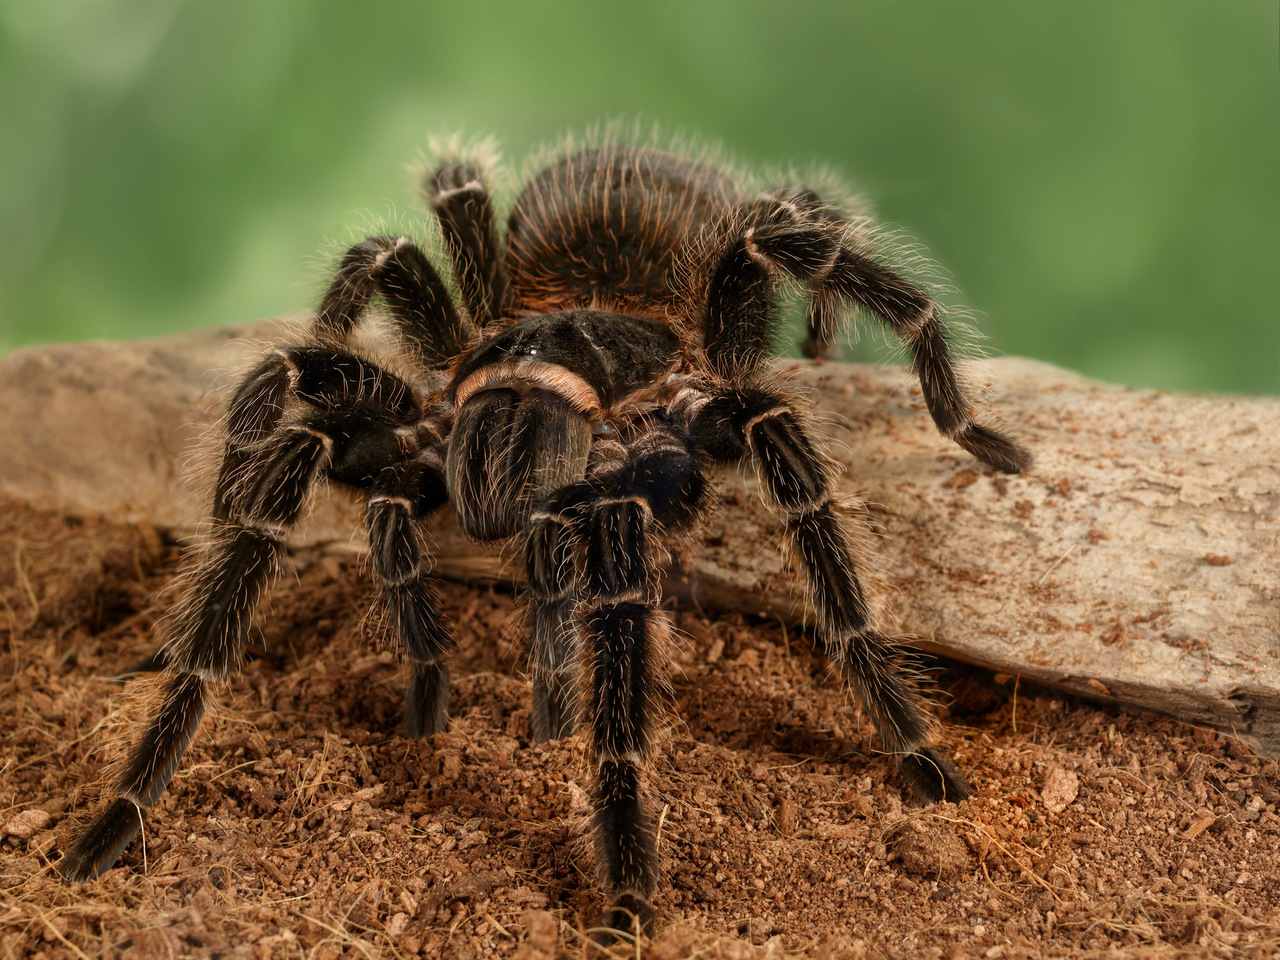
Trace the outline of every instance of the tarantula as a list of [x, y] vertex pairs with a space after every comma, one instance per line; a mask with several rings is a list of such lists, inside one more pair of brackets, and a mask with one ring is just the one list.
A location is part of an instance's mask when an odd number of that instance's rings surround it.
[[[443, 730], [448, 720], [450, 630], [437, 611], [419, 527], [450, 502], [466, 535], [480, 542], [511, 541], [523, 552], [534, 739], [544, 741], [584, 728], [591, 744], [593, 841], [607, 929], [651, 928], [659, 865], [653, 818], [641, 795], [662, 678], [661, 648], [669, 627], [658, 606], [657, 557], [667, 539], [689, 529], [708, 510], [710, 467], [743, 462], [752, 466], [779, 518], [817, 613], [816, 644], [856, 692], [910, 788], [924, 801], [964, 798], [971, 788], [930, 740], [935, 726], [904, 646], [875, 628], [849, 533], [832, 498], [833, 466], [815, 443], [811, 418], [783, 389], [767, 361], [780, 334], [779, 287], [798, 284], [808, 295], [806, 356], [826, 355], [851, 308], [865, 308], [907, 343], [928, 410], [941, 433], [998, 471], [1027, 470], [1031, 457], [1012, 440], [975, 420], [953, 363], [943, 313], [926, 291], [871, 255], [862, 226], [804, 184], [748, 191], [716, 164], [654, 147], [609, 142], [564, 153], [534, 174], [514, 201], [504, 234], [497, 226], [484, 163], [464, 153], [443, 160], [423, 183], [441, 230], [462, 304], [418, 245], [402, 237], [373, 236], [347, 250], [319, 307], [310, 341], [272, 349], [237, 386], [225, 422], [225, 448], [212, 499], [212, 533], [153, 665], [166, 669], [166, 693], [125, 763], [112, 801], [94, 818], [60, 865], [66, 878], [85, 881], [113, 865], [173, 776], [209, 703], [212, 686], [239, 667], [257, 604], [281, 568], [286, 534], [303, 512], [314, 484], [326, 480], [362, 494], [372, 563], [408, 668], [405, 721], [413, 738]], [[351, 337], [379, 299], [419, 371], [413, 384], [355, 352]]]

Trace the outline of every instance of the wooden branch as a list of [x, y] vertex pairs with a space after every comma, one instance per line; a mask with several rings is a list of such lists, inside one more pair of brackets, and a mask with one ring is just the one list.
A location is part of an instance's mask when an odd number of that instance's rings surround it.
[[[868, 500], [870, 517], [885, 535], [876, 543], [891, 628], [916, 636], [924, 648], [1082, 695], [1165, 712], [1242, 737], [1267, 754], [1280, 755], [1280, 401], [1267, 398], [1213, 397], [1109, 386], [1033, 360], [1005, 359], [975, 364], [973, 376], [991, 387], [994, 406], [1037, 455], [1034, 472], [1017, 477], [998, 476], [936, 434], [910, 378], [899, 369], [842, 364], [791, 363], [791, 377], [814, 402], [834, 455], [846, 468], [840, 489]], [[142, 516], [181, 535], [192, 532], [204, 513], [203, 497], [182, 482], [182, 466], [219, 412], [213, 391], [284, 330], [279, 322], [129, 343], [84, 343], [21, 349], [0, 360], [0, 491], [58, 509]], [[722, 481], [723, 502], [707, 525], [701, 550], [680, 550], [670, 590], [703, 605], [803, 621], [804, 602], [779, 554], [778, 528], [749, 478], [732, 474]], [[450, 521], [434, 532], [439, 572], [465, 580], [511, 577], [516, 566], [464, 541]], [[294, 542], [346, 549], [361, 526], [359, 509], [334, 494], [320, 503]]]

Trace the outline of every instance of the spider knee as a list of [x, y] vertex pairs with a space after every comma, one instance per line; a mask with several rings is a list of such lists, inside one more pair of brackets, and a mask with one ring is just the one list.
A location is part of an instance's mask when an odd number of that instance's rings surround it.
[[819, 227], [804, 225], [800, 226], [747, 228], [742, 239], [749, 258], [771, 271], [780, 272], [804, 282], [820, 281], [831, 272], [839, 247], [838, 240], [828, 231]]
[[265, 440], [278, 426], [283, 414], [288, 390], [297, 377], [297, 369], [287, 350], [276, 350], [267, 355], [241, 383], [232, 399], [226, 420], [226, 435], [228, 444], [234, 447], [245, 447]]
[[747, 444], [777, 507], [788, 515], [811, 513], [829, 501], [830, 469], [827, 460], [816, 448], [801, 427], [795, 412], [785, 406], [778, 406], [749, 420], [746, 429]]
[[368, 500], [366, 520], [374, 566], [380, 580], [386, 587], [402, 587], [419, 579], [423, 569], [422, 555], [412, 523], [410, 502], [406, 498], [390, 497], [379, 497]]
[[281, 531], [297, 522], [306, 505], [312, 482], [318, 472], [328, 466], [333, 456], [334, 441], [321, 431], [306, 425], [296, 425], [283, 430], [269, 445], [254, 453], [231, 491], [237, 517], [246, 525], [267, 531]]
[[402, 236], [395, 237], [383, 237], [371, 238], [365, 242], [369, 251], [373, 255], [368, 265], [369, 274], [375, 277], [384, 271], [389, 261], [403, 249], [413, 246], [410, 240]]
[[429, 200], [434, 204], [447, 203], [450, 198], [463, 194], [481, 194], [486, 190], [481, 170], [477, 167], [464, 162], [445, 162], [424, 180], [423, 187]]

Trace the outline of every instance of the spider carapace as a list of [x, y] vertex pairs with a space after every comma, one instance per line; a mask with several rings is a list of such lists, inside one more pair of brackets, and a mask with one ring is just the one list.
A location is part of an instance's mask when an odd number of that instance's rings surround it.
[[[447, 724], [449, 628], [437, 611], [419, 526], [451, 503], [465, 532], [477, 541], [512, 541], [524, 559], [527, 652], [533, 681], [531, 735], [539, 741], [580, 731], [590, 741], [594, 854], [605, 901], [603, 929], [652, 925], [659, 862], [652, 811], [644, 799], [645, 766], [661, 711], [666, 617], [659, 609], [658, 559], [667, 540], [693, 528], [708, 507], [710, 470], [742, 462], [757, 471], [817, 614], [814, 640], [858, 696], [911, 789], [924, 801], [964, 798], [971, 790], [931, 741], [935, 727], [908, 649], [875, 627], [846, 520], [832, 499], [833, 464], [820, 451], [809, 414], [780, 383], [768, 361], [780, 333], [779, 288], [798, 287], [808, 299], [805, 354], [826, 355], [854, 308], [876, 316], [908, 345], [927, 407], [941, 433], [1002, 472], [1022, 472], [1031, 459], [1016, 443], [976, 421], [952, 361], [944, 318], [923, 285], [906, 279], [877, 256], [871, 220], [840, 208], [801, 182], [752, 189], [712, 163], [659, 148], [606, 141], [545, 164], [517, 195], [504, 232], [497, 229], [485, 163], [465, 152], [443, 158], [423, 183], [439, 224], [461, 304], [418, 246], [403, 237], [372, 237], [346, 251], [320, 306], [309, 342], [275, 348], [239, 383], [226, 417], [224, 455], [212, 499], [212, 529], [155, 663], [164, 667], [166, 694], [128, 756], [110, 802], [83, 832], [60, 866], [70, 879], [89, 879], [113, 865], [173, 776], [218, 681], [238, 669], [257, 604], [280, 570], [286, 536], [319, 481], [350, 487], [364, 498], [372, 564], [407, 666], [406, 722], [410, 736], [427, 736]], [[397, 375], [357, 353], [352, 334], [379, 301], [414, 374]]]

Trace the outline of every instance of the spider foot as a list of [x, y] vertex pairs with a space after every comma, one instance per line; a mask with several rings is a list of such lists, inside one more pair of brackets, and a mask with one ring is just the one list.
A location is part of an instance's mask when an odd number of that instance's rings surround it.
[[136, 804], [125, 798], [118, 798], [104, 810], [83, 830], [75, 844], [58, 864], [58, 871], [68, 882], [88, 882], [112, 867], [142, 826], [141, 813]]
[[149, 655], [125, 668], [115, 677], [116, 681], [122, 683], [140, 674], [158, 673], [169, 667], [170, 659], [164, 647], [162, 646]]
[[482, 173], [479, 168], [467, 163], [446, 163], [427, 178], [424, 185], [430, 199], [434, 202], [448, 199], [450, 195], [462, 192], [473, 192], [481, 195], [484, 191]]
[[835, 359], [837, 352], [835, 345], [827, 340], [812, 335], [805, 338], [801, 346], [802, 356], [812, 360], [828, 360]]
[[414, 662], [406, 694], [405, 709], [406, 726], [410, 737], [421, 738], [443, 731], [447, 727], [450, 676], [448, 665], [441, 663]]
[[955, 436], [955, 442], [978, 459], [1002, 472], [1016, 474], [1030, 470], [1033, 460], [1031, 455], [1012, 440], [993, 430], [975, 423], [970, 423]]
[[957, 802], [973, 795], [973, 790], [960, 772], [934, 748], [924, 747], [913, 753], [902, 755], [899, 759], [899, 769], [915, 796], [922, 801], [928, 803], [947, 801]]
[[642, 937], [651, 937], [654, 929], [655, 912], [649, 902], [634, 894], [624, 894], [617, 897], [603, 912], [593, 926], [592, 935], [593, 942], [602, 947], [607, 947], [617, 943], [633, 944]]
[[534, 675], [532, 709], [530, 724], [533, 740], [540, 743], [570, 736], [578, 726], [577, 678], [573, 676], [553, 675], [549, 678], [541, 675]]

